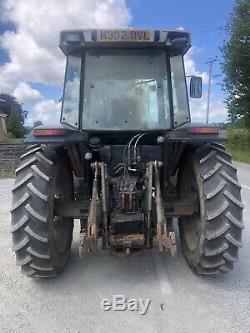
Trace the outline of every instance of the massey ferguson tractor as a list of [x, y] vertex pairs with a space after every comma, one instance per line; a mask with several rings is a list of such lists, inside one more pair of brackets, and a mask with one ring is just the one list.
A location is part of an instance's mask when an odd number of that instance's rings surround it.
[[202, 88], [201, 78], [192, 76], [188, 93], [183, 57], [191, 46], [189, 32], [183, 31], [122, 29], [118, 30], [98, 30], [78, 30], [62, 31], [60, 35], [60, 48], [67, 58], [60, 124], [36, 127], [26, 140], [28, 147], [16, 172], [11, 213], [11, 229], [17, 262], [23, 274], [33, 278], [55, 277], [66, 265], [70, 255], [74, 220], [80, 223], [79, 250], [80, 257], [92, 255], [102, 248], [116, 255], [128, 256], [156, 248], [161, 252], [169, 251], [172, 256], [176, 254], [175, 220], [178, 224], [183, 254], [191, 268], [199, 274], [214, 274], [231, 271], [238, 256], [243, 230], [241, 188], [237, 178], [237, 171], [223, 145], [227, 141], [224, 134], [217, 126], [191, 123], [188, 94], [193, 98], [201, 98]]

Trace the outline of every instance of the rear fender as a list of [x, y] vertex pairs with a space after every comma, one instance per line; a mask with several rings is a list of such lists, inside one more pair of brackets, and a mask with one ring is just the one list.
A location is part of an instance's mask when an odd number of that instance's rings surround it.
[[86, 135], [82, 132], [78, 130], [75, 130], [65, 125], [59, 124], [55, 124], [57, 125], [44, 125], [37, 127], [26, 137], [25, 142], [27, 144], [63, 144], [76, 143], [85, 141], [86, 137]]
[[209, 142], [207, 143], [218, 142], [223, 144], [227, 142], [226, 131], [220, 130], [217, 126], [209, 124], [188, 123], [183, 125], [168, 132], [168, 138], [167, 138], [169, 142], [195, 143], [204, 143]]

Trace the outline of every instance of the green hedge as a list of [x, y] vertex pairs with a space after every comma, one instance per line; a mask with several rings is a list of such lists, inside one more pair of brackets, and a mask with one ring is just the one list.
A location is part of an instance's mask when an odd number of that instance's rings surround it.
[[233, 159], [244, 162], [249, 163], [250, 163], [250, 129], [237, 129], [231, 128], [227, 130], [228, 141], [227, 146], [228, 151], [232, 154]]

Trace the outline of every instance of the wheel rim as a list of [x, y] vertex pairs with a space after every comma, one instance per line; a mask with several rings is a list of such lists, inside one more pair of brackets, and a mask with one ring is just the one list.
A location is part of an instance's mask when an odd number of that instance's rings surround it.
[[67, 248], [69, 240], [69, 229], [70, 221], [64, 221], [69, 219], [67, 219], [56, 216], [53, 221], [52, 234], [53, 242], [58, 253], [64, 253]]
[[199, 208], [199, 212], [195, 213], [191, 216], [188, 216], [184, 218], [182, 223], [183, 235], [186, 244], [190, 251], [194, 251], [198, 246], [200, 241], [201, 235], [201, 219], [200, 212], [199, 193], [198, 186], [195, 175], [194, 170], [190, 164], [186, 169], [184, 173], [184, 177], [185, 182], [183, 187], [183, 191], [184, 197], [193, 199], [192, 200], [196, 203], [198, 208]]
[[200, 218], [198, 214], [196, 214], [192, 216], [187, 218], [186, 220], [183, 224], [183, 228], [185, 241], [188, 247], [191, 251], [194, 251], [197, 247], [199, 243], [201, 235], [200, 224]]
[[[51, 231], [52, 240], [57, 252], [61, 254], [65, 252], [67, 249], [72, 236], [72, 219], [58, 216], [54, 216], [52, 224]], [[63, 163], [58, 163], [56, 170], [54, 188], [54, 200], [71, 200], [72, 198], [71, 194], [71, 190], [69, 190], [70, 182], [70, 178], [71, 176], [69, 172], [62, 164]]]

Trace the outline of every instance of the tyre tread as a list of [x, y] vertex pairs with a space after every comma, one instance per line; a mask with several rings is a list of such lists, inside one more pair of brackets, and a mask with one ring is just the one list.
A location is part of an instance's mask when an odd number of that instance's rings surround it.
[[43, 145], [35, 145], [26, 148], [26, 152], [21, 158], [21, 163], [16, 172], [16, 180], [13, 189], [13, 204], [11, 210], [12, 217], [11, 220], [11, 228], [13, 243], [13, 250], [16, 254], [16, 264], [21, 267], [21, 272], [27, 276], [32, 278], [43, 277], [55, 277], [59, 272], [57, 265], [54, 261], [51, 251], [50, 239], [48, 238], [49, 232], [49, 208], [51, 204], [50, 189], [53, 183], [52, 179], [54, 174], [54, 160], [56, 157], [56, 150]]
[[204, 214], [204, 220], [203, 235], [200, 242], [199, 249], [196, 253], [195, 258], [190, 255], [182, 240], [184, 254], [191, 267], [198, 273], [204, 275], [211, 274], [226, 273], [232, 270], [235, 262], [238, 260], [238, 251], [242, 244], [242, 231], [244, 227], [242, 220], [242, 210], [244, 207], [242, 203], [240, 194], [241, 186], [238, 181], [237, 176], [237, 170], [231, 161], [231, 157], [225, 150], [223, 146], [216, 144], [206, 144], [202, 147], [198, 148], [192, 160], [196, 166], [197, 177], [200, 181], [201, 196], [203, 196]]

